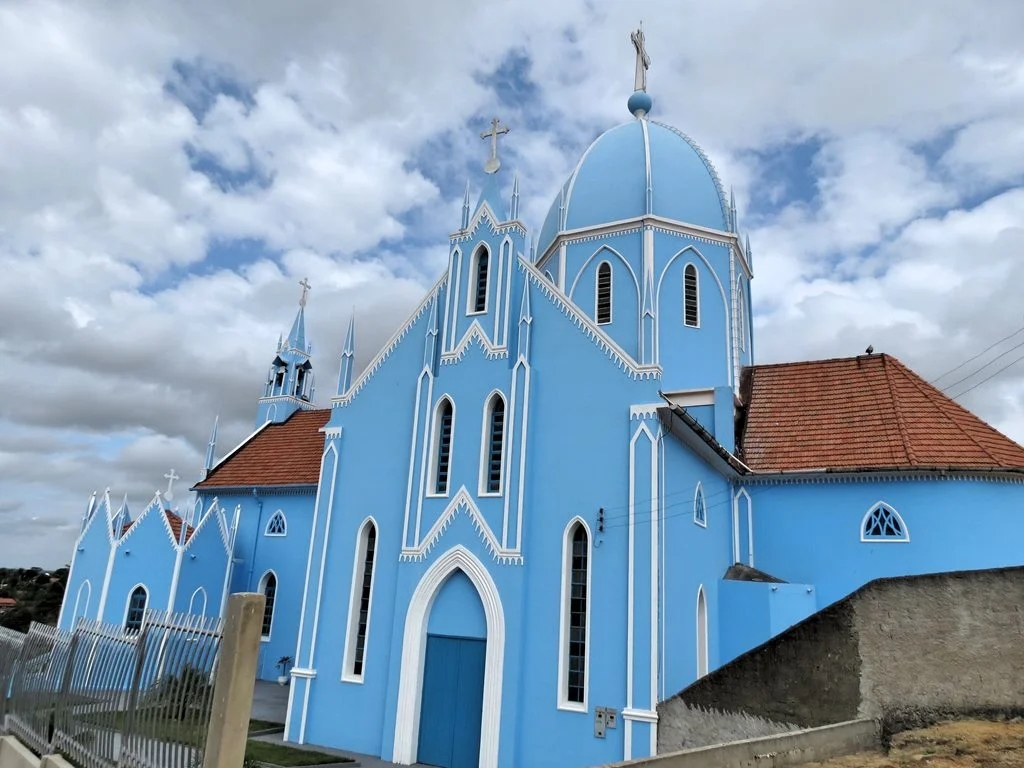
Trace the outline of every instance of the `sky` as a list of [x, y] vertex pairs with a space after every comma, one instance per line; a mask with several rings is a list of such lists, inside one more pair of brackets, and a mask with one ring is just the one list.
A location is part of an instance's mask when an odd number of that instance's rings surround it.
[[303, 277], [312, 284], [306, 316], [321, 404], [333, 396], [348, 317], [356, 316], [356, 369], [365, 365], [442, 272], [467, 179], [478, 192], [489, 147], [478, 137], [495, 114], [512, 130], [500, 143], [504, 169], [520, 174], [522, 216], [535, 233], [562, 179], [594, 137], [629, 118], [625, 105], [633, 86], [634, 54], [628, 33], [643, 19], [651, 67], [647, 79], [656, 118], [681, 128], [703, 147], [737, 197], [741, 230], [751, 237], [757, 363], [855, 355], [868, 347], [895, 355], [1015, 440], [1024, 437], [1024, 282], [1024, 3], [993, 0], [982, 5], [944, 0], [863, 0], [857, 3], [653, 0], [641, 4], [592, 0], [442, 1], [232, 0], [7, 0], [0, 4], [0, 274], [0, 369], [6, 373], [0, 420], [0, 566], [57, 566], [68, 561], [90, 493], [107, 488], [139, 513], [173, 467], [180, 503], [200, 475], [211, 424], [219, 416], [219, 455], [248, 435], [277, 339], [294, 318]]

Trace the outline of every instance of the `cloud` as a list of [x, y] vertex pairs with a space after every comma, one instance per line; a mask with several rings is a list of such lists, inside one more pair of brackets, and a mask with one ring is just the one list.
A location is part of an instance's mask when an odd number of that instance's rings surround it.
[[[0, 80], [0, 290], [0, 360], [8, 389], [0, 410], [0, 512], [19, 521], [0, 540], [0, 563], [54, 565], [65, 560], [89, 493], [109, 486], [141, 509], [172, 465], [188, 484], [198, 477], [212, 418], [219, 413], [222, 452], [251, 431], [259, 393], [276, 337], [290, 325], [303, 276], [314, 284], [307, 317], [320, 399], [333, 393], [347, 318], [357, 314], [357, 368], [367, 363], [442, 270], [467, 176], [477, 193], [485, 150], [478, 131], [494, 113], [513, 127], [502, 149], [505, 166], [521, 176], [523, 216], [537, 229], [559, 184], [597, 133], [626, 118], [625, 101], [632, 84], [634, 8], [585, 2], [414, 3], [356, 4], [318, 0], [110, 3], [41, 1], [0, 6], [0, 69], [16, 75]], [[934, 376], [1024, 323], [1012, 286], [1019, 285], [1024, 157], [1020, 131], [1024, 76], [1017, 31], [1024, 25], [1024, 7], [1010, 0], [989, 3], [983, 16], [952, 0], [929, 5], [792, 3], [782, 9], [746, 0], [728, 5], [660, 0], [644, 8], [656, 115], [698, 139], [736, 191], [754, 248], [757, 355], [761, 361], [857, 353], [870, 342]], [[963, 400], [1017, 438], [1024, 438], [1024, 373], [1013, 367]]]

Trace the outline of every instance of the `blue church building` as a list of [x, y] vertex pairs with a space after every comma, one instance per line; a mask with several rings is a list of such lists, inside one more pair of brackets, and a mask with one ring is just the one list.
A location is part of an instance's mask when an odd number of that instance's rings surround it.
[[354, 319], [348, 327], [335, 395], [316, 406], [312, 362], [305, 336], [305, 290], [295, 321], [273, 355], [251, 436], [214, 462], [214, 436], [193, 511], [179, 515], [160, 496], [136, 519], [105, 496], [91, 503], [76, 550], [61, 622], [68, 627], [81, 615], [123, 622], [130, 632], [147, 606], [216, 613], [230, 591], [260, 591], [267, 598], [259, 676], [290, 679], [285, 739], [448, 768], [581, 767], [652, 755], [657, 749], [658, 704], [698, 678], [877, 577], [1024, 564], [1024, 450], [886, 354], [771, 365], [755, 365], [751, 301], [754, 258], [731, 201], [708, 157], [689, 136], [652, 118], [642, 33], [636, 33], [636, 90], [628, 100], [630, 120], [597, 136], [558, 189], [533, 247], [519, 213], [519, 181], [506, 182], [496, 148], [506, 128], [492, 121], [489, 154], [475, 205], [468, 194], [450, 240], [448, 266], [402, 325], [361, 372], [354, 370]]

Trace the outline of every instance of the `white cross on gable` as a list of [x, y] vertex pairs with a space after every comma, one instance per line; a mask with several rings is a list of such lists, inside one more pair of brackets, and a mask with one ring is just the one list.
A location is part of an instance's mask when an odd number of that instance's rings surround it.
[[482, 139], [491, 139], [491, 154], [484, 167], [485, 172], [491, 174], [496, 173], [500, 167], [500, 161], [497, 156], [497, 142], [498, 136], [509, 133], [510, 129], [506, 126], [500, 125], [500, 119], [496, 117], [491, 120], [491, 127], [489, 131], [485, 131], [480, 134]]
[[308, 292], [312, 287], [307, 278], [302, 278], [304, 279], [298, 283], [302, 288], [302, 293], [300, 299], [300, 306], [305, 307], [306, 305]]
[[168, 479], [168, 483], [167, 490], [163, 497], [169, 500], [173, 498], [173, 492], [172, 490], [174, 481], [181, 478], [177, 475], [172, 467], [169, 473], [164, 475], [164, 478]]

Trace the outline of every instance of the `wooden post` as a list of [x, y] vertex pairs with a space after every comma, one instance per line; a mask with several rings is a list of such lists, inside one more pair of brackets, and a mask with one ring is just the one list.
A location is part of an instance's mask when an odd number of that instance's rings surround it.
[[217, 668], [210, 724], [205, 751], [204, 768], [242, 768], [248, 735], [248, 727], [254, 691], [265, 601], [264, 595], [256, 593], [239, 593], [229, 598], [222, 642]]

